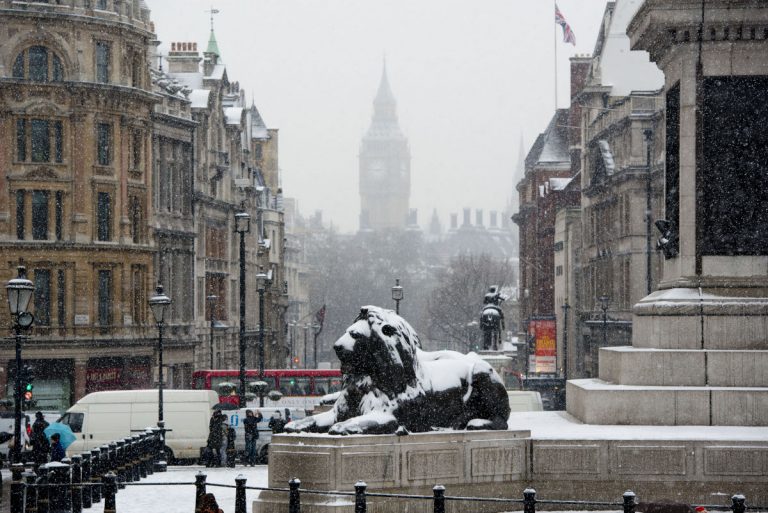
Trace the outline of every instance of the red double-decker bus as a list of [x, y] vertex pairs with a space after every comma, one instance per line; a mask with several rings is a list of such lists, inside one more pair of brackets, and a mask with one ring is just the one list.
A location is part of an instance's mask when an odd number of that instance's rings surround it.
[[[341, 371], [337, 369], [265, 369], [264, 374], [264, 381], [268, 383], [267, 391], [277, 390], [284, 396], [278, 401], [272, 401], [265, 396], [265, 406], [293, 407], [311, 409], [321, 396], [341, 390]], [[220, 402], [229, 402], [237, 404], [239, 380], [239, 371], [235, 369], [227, 370], [200, 370], [193, 372], [193, 388], [213, 390], [218, 393]], [[246, 373], [246, 383], [254, 382], [259, 380], [259, 374], [257, 370], [249, 369]]]

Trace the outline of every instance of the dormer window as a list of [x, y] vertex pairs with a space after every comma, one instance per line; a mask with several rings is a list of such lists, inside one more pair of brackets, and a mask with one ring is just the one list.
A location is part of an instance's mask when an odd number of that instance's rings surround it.
[[12, 70], [12, 77], [18, 79], [25, 79], [36, 82], [63, 81], [63, 68], [61, 60], [55, 53], [44, 46], [37, 45], [28, 48], [17, 55]]

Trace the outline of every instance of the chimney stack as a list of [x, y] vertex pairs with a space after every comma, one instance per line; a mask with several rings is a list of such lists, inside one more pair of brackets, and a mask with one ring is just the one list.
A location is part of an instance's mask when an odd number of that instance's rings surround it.
[[168, 68], [168, 73], [195, 73], [199, 71], [199, 63], [201, 60], [197, 50], [197, 42], [172, 42], [170, 51], [167, 56]]

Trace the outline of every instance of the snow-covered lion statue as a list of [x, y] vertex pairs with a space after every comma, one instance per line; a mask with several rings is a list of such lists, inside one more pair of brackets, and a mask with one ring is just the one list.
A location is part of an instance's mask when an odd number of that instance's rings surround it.
[[355, 321], [334, 344], [334, 349], [341, 362], [344, 385], [331, 410], [289, 423], [286, 427], [287, 432], [327, 432], [331, 434], [378, 434], [423, 432], [441, 428], [502, 430], [507, 428], [507, 420], [510, 412], [507, 393], [500, 377], [490, 365], [474, 353], [464, 354], [452, 351], [421, 351], [419, 338], [409, 323], [392, 311], [373, 306], [364, 306]]

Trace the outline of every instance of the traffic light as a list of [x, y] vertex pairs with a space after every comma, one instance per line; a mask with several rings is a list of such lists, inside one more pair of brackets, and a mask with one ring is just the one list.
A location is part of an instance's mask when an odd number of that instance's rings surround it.
[[22, 389], [22, 394], [23, 408], [24, 410], [35, 406], [34, 400], [34, 370], [32, 366], [25, 365], [21, 370], [20, 377]]
[[297, 356], [293, 358], [293, 362], [296, 364], [300, 363], [299, 362], [299, 357]]

